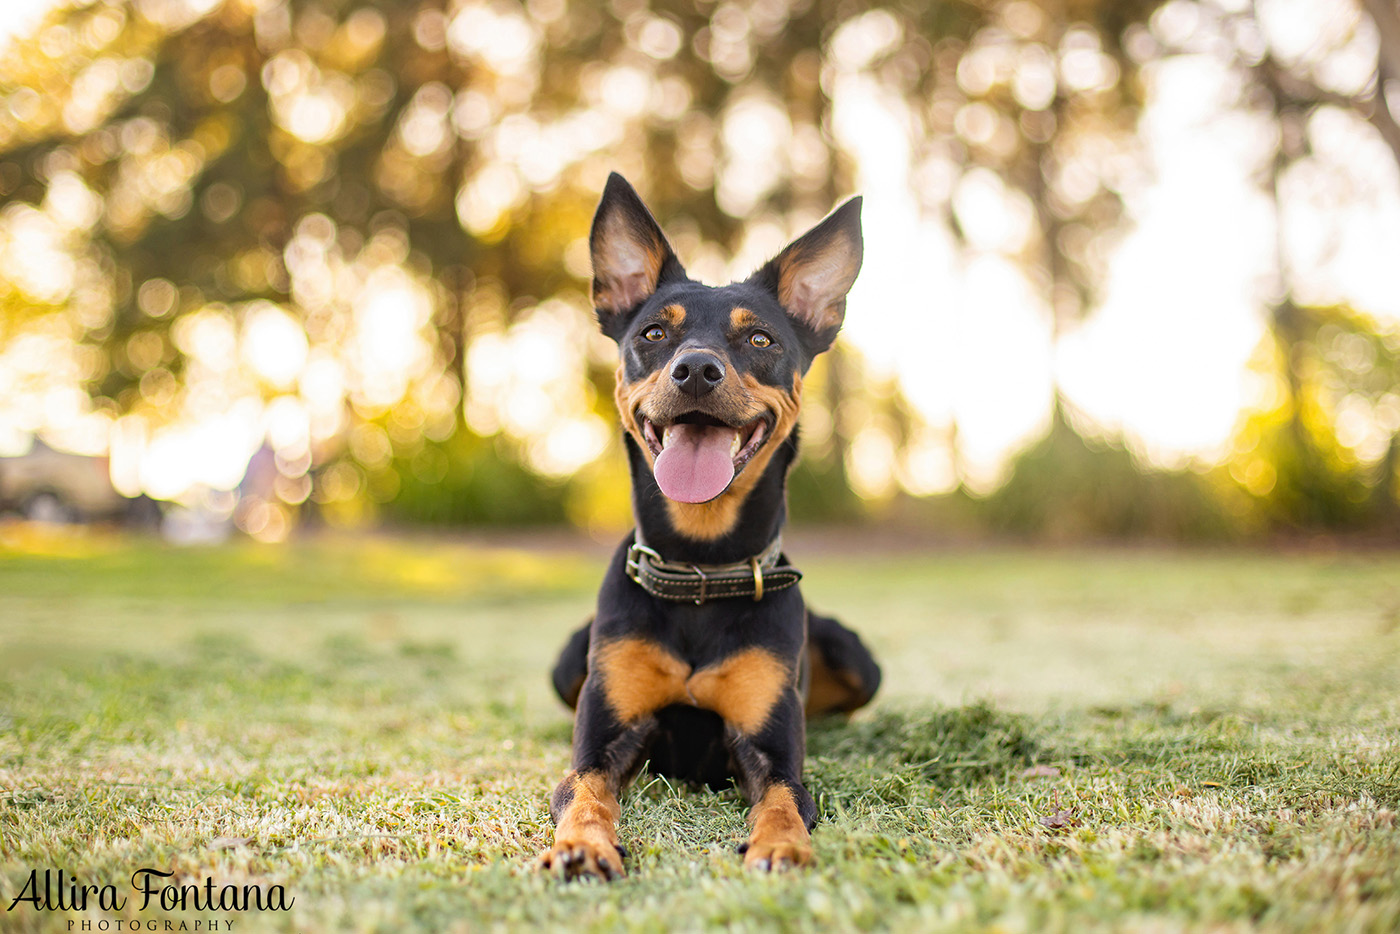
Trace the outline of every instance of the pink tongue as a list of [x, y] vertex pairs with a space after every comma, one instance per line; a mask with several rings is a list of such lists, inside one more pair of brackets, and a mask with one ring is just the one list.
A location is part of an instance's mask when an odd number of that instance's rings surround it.
[[663, 493], [672, 500], [688, 503], [702, 503], [713, 499], [725, 490], [733, 478], [732, 443], [737, 433], [734, 429], [686, 424], [678, 424], [669, 429], [670, 439], [655, 461], [654, 475]]

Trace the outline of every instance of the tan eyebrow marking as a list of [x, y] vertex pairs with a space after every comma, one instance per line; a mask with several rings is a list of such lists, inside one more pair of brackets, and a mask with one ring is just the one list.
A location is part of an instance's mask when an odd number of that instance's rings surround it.
[[742, 307], [736, 307], [730, 313], [730, 326], [733, 331], [741, 331], [761, 324], [761, 319], [750, 310]]
[[683, 325], [686, 317], [686, 312], [683, 306], [676, 304], [671, 304], [662, 309], [661, 314], [672, 326], [679, 327]]

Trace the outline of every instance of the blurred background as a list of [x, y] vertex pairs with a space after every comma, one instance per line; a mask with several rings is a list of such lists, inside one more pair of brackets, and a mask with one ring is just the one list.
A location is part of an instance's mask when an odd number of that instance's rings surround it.
[[713, 284], [743, 276], [852, 192], [865, 195], [866, 259], [841, 340], [810, 376], [802, 426], [805, 455], [792, 478], [791, 510], [802, 523], [862, 523], [929, 538], [1022, 537], [1047, 541], [1400, 540], [1400, 5], [1393, 0], [961, 0], [883, 3], [872, 0], [526, 0], [107, 0], [86, 4], [7, 0], [0, 28], [0, 508], [42, 522], [126, 521], [186, 542], [242, 535], [273, 542], [309, 529], [559, 527], [611, 540], [629, 524], [628, 481], [610, 393], [616, 349], [596, 332], [588, 302], [588, 223], [608, 171], [621, 170], [648, 200], [693, 276]]

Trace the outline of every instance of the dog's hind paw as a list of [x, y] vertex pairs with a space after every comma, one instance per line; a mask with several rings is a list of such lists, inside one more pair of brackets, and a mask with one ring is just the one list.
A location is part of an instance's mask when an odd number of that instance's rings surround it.
[[622, 862], [627, 851], [619, 844], [611, 842], [576, 840], [557, 840], [551, 848], [542, 852], [534, 864], [538, 870], [558, 873], [564, 881], [591, 877], [610, 882], [626, 875]]

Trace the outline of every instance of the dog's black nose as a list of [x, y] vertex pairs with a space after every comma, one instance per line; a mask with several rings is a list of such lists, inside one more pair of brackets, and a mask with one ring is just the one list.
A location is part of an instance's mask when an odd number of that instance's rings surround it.
[[682, 354], [675, 362], [670, 376], [680, 390], [698, 399], [712, 391], [722, 382], [726, 374], [725, 367], [718, 357], [710, 353], [701, 351], [693, 351]]

